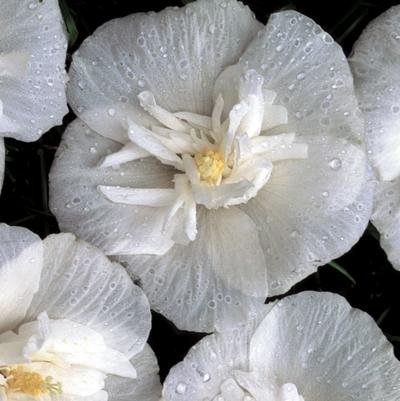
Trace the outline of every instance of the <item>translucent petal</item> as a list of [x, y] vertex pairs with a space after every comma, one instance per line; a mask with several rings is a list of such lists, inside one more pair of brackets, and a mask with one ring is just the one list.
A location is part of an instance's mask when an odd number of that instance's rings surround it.
[[177, 327], [183, 330], [200, 331], [210, 331], [234, 327], [240, 322], [248, 318], [248, 314], [255, 310], [266, 298], [266, 262], [260, 248], [256, 225], [244, 214], [234, 207], [211, 210], [198, 207], [197, 234], [196, 240], [184, 246], [176, 245], [162, 257], [143, 255], [117, 258], [125, 265], [132, 276], [139, 279], [141, 285], [148, 297], [152, 308], [172, 320]]
[[364, 231], [370, 217], [372, 205], [373, 184], [364, 153], [361, 149], [345, 140], [334, 140], [328, 137], [308, 137], [308, 159], [286, 160], [274, 163], [271, 177], [265, 186], [258, 192], [257, 196], [239, 207], [250, 216], [259, 227], [260, 242], [264, 250], [267, 263], [270, 296], [286, 292], [290, 287], [315, 271], [320, 266], [344, 254], [358, 241]]
[[[112, 20], [101, 27], [84, 42], [74, 57], [70, 71], [69, 100], [74, 111], [96, 131], [106, 135], [116, 126], [115, 121], [122, 121], [125, 114], [132, 110], [142, 112], [137, 95], [146, 89], [153, 93], [158, 104], [171, 112], [178, 111], [188, 111], [210, 116], [212, 106], [211, 93], [216, 76], [227, 66], [237, 61], [245, 47], [261, 25], [256, 21], [248, 8], [233, 0], [229, 0], [222, 3], [217, 0], [200, 0], [179, 9], [169, 8], [158, 13], [148, 14], [135, 14], [125, 18]], [[91, 116], [85, 111], [97, 109], [97, 116]]]
[[131, 363], [135, 368], [137, 372], [137, 378], [133, 380], [115, 376], [107, 376], [105, 383], [105, 388], [109, 395], [110, 401], [159, 401], [161, 394], [161, 386], [158, 374], [158, 366], [156, 358], [150, 347], [147, 344], [142, 351], [131, 359]]
[[257, 329], [250, 343], [249, 370], [258, 372], [260, 377], [264, 378], [265, 384], [274, 380], [279, 387], [286, 382], [295, 384], [300, 395], [306, 400], [342, 400], [346, 399], [363, 400], [369, 397], [375, 399], [396, 400], [398, 396], [398, 386], [400, 382], [400, 363], [394, 356], [392, 347], [371, 317], [362, 311], [352, 308], [345, 299], [338, 295], [329, 293], [305, 292], [285, 298], [274, 307]]
[[168, 236], [160, 234], [164, 219], [165, 211], [161, 208], [114, 204], [97, 190], [99, 185], [141, 188], [173, 188], [173, 174], [177, 171], [162, 164], [153, 157], [149, 157], [120, 165], [120, 169], [110, 168], [98, 168], [99, 161], [107, 154], [116, 152], [121, 148], [120, 144], [99, 135], [88, 129], [84, 123], [76, 120], [65, 132], [50, 173], [50, 206], [57, 219], [61, 229], [66, 232], [72, 232], [102, 249], [107, 254], [155, 253], [163, 255], [173, 244]]
[[389, 260], [397, 270], [400, 270], [400, 249], [399, 245], [400, 241], [400, 193], [399, 189], [400, 185], [400, 177], [395, 180], [386, 182], [379, 182], [376, 188], [374, 202], [374, 209], [371, 220], [380, 233], [381, 234], [380, 241], [382, 247], [387, 254]]
[[130, 357], [143, 349], [150, 329], [150, 316], [148, 302], [142, 291], [130, 279], [122, 267], [109, 261], [99, 250], [69, 234], [60, 234], [47, 237], [44, 241], [44, 265], [39, 290], [35, 295], [25, 318], [26, 322], [35, 320], [39, 313], [44, 311], [53, 319], [67, 319], [87, 326], [103, 335], [105, 341], [108, 346], [126, 354]]
[[384, 180], [391, 180], [398, 177], [400, 173], [400, 159], [398, 155], [400, 151], [400, 109], [399, 105], [400, 99], [400, 77], [398, 73], [400, 50], [400, 32], [399, 28], [400, 18], [400, 6], [389, 9], [369, 24], [355, 44], [350, 62], [354, 74], [356, 90], [366, 122], [365, 135], [372, 162], [380, 176]]
[[35, 294], [39, 288], [43, 263], [43, 247], [40, 238], [35, 234], [24, 228], [16, 227], [11, 227], [5, 224], [0, 224], [0, 333], [13, 329], [21, 322], [24, 317]]
[[65, 64], [67, 43], [63, 22], [57, 0], [23, 0], [19, 1], [8, 1], [2, 2], [0, 19], [1, 30], [0, 37], [0, 47], [2, 51], [0, 58], [0, 73], [2, 81], [0, 89], [0, 99], [3, 103], [3, 114], [9, 121], [8, 128], [2, 125], [0, 116], [0, 136], [8, 136], [25, 141], [34, 141], [50, 128], [61, 123], [63, 117], [68, 111], [66, 103], [65, 88], [66, 77]]

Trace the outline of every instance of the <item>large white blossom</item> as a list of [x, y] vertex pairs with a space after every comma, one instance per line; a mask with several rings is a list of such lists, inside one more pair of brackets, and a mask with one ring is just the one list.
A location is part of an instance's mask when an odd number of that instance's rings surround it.
[[267, 307], [265, 311], [246, 326], [231, 332], [218, 333], [205, 337], [191, 349], [183, 361], [172, 368], [164, 383], [163, 392], [163, 401], [311, 401], [324, 400], [328, 401], [351, 400], [355, 401], [374, 400], [397, 401], [399, 397], [400, 379], [400, 363], [393, 354], [393, 348], [371, 317], [362, 311], [352, 308], [342, 296], [329, 293], [305, 292], [284, 299]]
[[[45, 132], [56, 125], [61, 124], [63, 116], [68, 112], [65, 90], [66, 77], [65, 66], [67, 42], [62, 18], [57, 0], [0, 0], [0, 150], [3, 146], [3, 137], [9, 137], [28, 142], [36, 140]], [[0, 166], [0, 173], [4, 169], [3, 162]]]
[[151, 323], [150, 309], [146, 298], [141, 289], [134, 285], [122, 267], [109, 261], [99, 250], [69, 234], [51, 235], [43, 241], [34, 234], [26, 229], [0, 224], [0, 401], [64, 400], [125, 401], [129, 400], [148, 401], [158, 401], [161, 391], [158, 376], [158, 367], [154, 355], [146, 342]]
[[355, 79], [355, 85], [361, 108], [365, 117], [365, 131], [366, 141], [370, 158], [379, 180], [375, 193], [374, 206], [372, 221], [381, 234], [381, 243], [394, 267], [400, 271], [400, 6], [395, 6], [384, 13], [370, 23], [354, 46], [351, 64]]
[[339, 46], [309, 18], [292, 11], [272, 14], [266, 27], [256, 21], [248, 8], [236, 1], [199, 0], [182, 8], [167, 9], [159, 13], [133, 15], [108, 22], [87, 39], [75, 55], [70, 69], [69, 102], [79, 118], [66, 130], [50, 175], [51, 207], [62, 229], [73, 232], [103, 249], [107, 255], [120, 256], [134, 278], [139, 280], [154, 309], [162, 313], [182, 329], [203, 331], [231, 327], [247, 317], [267, 296], [282, 293], [323, 264], [343, 254], [359, 239], [369, 219], [372, 191], [364, 152], [360, 144], [362, 127], [348, 64]]

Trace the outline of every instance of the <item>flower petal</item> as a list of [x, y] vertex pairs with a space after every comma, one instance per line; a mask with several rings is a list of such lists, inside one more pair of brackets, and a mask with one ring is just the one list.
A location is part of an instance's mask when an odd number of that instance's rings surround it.
[[363, 400], [364, 398], [394, 400], [398, 398], [398, 386], [400, 378], [400, 363], [394, 356], [392, 346], [387, 340], [372, 318], [364, 312], [352, 308], [345, 299], [338, 295], [329, 293], [304, 292], [297, 295], [285, 298], [272, 308], [255, 332], [250, 343], [249, 370], [254, 371], [269, 384], [274, 380], [279, 387], [285, 383], [293, 383], [304, 400], [321, 399], [331, 399], [335, 400], [348, 399]]
[[145, 348], [131, 359], [131, 363], [135, 368], [137, 372], [137, 378], [134, 380], [129, 380], [121, 377], [113, 376], [108, 376], [105, 381], [105, 389], [109, 395], [109, 399], [115, 401], [159, 401], [161, 394], [161, 386], [158, 374], [158, 367], [157, 360], [153, 352], [149, 346], [145, 344]]
[[39, 283], [41, 276], [43, 261], [43, 247], [40, 238], [35, 234], [24, 228], [16, 227], [11, 227], [5, 224], [0, 224], [0, 333], [13, 329], [21, 322], [24, 317], [35, 294], [39, 288]]
[[254, 198], [246, 204], [240, 205], [241, 210], [247, 213], [260, 228], [260, 242], [265, 252], [268, 270], [269, 295], [275, 295], [286, 292], [291, 286], [315, 271], [318, 267], [347, 252], [358, 240], [365, 229], [371, 213], [373, 188], [370, 172], [366, 162], [366, 156], [361, 149], [344, 140], [334, 140], [328, 137], [308, 137], [308, 158], [301, 160], [284, 160], [274, 164], [270, 179]]
[[67, 42], [62, 18], [57, 0], [25, 0], [21, 1], [8, 1], [3, 4], [0, 17], [0, 23], [2, 30], [0, 37], [0, 47], [5, 55], [0, 57], [0, 75], [2, 75], [2, 84], [0, 88], [0, 99], [3, 103], [3, 112], [9, 123], [7, 128], [0, 123], [0, 136], [8, 136], [25, 141], [33, 141], [39, 138], [45, 131], [62, 122], [62, 118], [68, 111], [66, 103], [65, 88], [66, 77], [65, 65]]
[[[153, 93], [159, 105], [170, 111], [189, 111], [204, 115], [211, 115], [211, 93], [216, 76], [227, 66], [237, 61], [245, 47], [261, 25], [254, 18], [249, 8], [234, 0], [229, 0], [222, 3], [217, 0], [200, 0], [179, 9], [167, 9], [155, 14], [134, 14], [125, 18], [112, 20], [101, 27], [83, 43], [79, 50], [74, 56], [70, 71], [69, 98], [71, 106], [81, 119], [98, 132], [106, 135], [114, 125], [114, 121], [117, 115], [111, 116], [107, 115], [107, 110], [137, 110], [141, 109], [137, 95], [145, 89]], [[87, 118], [86, 110], [101, 109], [96, 118]]]
[[124, 163], [136, 160], [141, 158], [150, 156], [150, 154], [146, 151], [133, 143], [129, 142], [127, 145], [123, 146], [120, 150], [116, 152], [106, 156], [99, 166], [100, 167], [104, 167], [117, 166]]
[[400, 241], [400, 193], [399, 188], [400, 184], [400, 180], [398, 177], [397, 179], [389, 182], [379, 182], [376, 188], [374, 202], [374, 210], [371, 219], [372, 222], [381, 234], [380, 238], [380, 242], [387, 255], [389, 260], [393, 265], [395, 269], [400, 270], [400, 249], [399, 245]]
[[89, 130], [85, 124], [76, 119], [65, 132], [50, 173], [50, 207], [57, 218], [61, 229], [66, 232], [73, 232], [102, 249], [107, 254], [155, 253], [163, 255], [174, 243], [165, 235], [161, 234], [165, 210], [148, 207], [117, 204], [111, 202], [97, 190], [98, 185], [140, 188], [165, 188], [166, 184], [173, 188], [173, 177], [175, 170], [158, 162], [153, 156], [120, 165], [120, 169], [110, 168], [98, 168], [99, 161], [105, 154], [117, 152], [122, 146]]
[[148, 302], [142, 291], [130, 279], [122, 267], [112, 263], [97, 249], [82, 241], [76, 240], [72, 234], [58, 234], [47, 237], [44, 241], [44, 265], [39, 290], [34, 297], [25, 318], [26, 322], [33, 321], [40, 313], [45, 311], [53, 319], [66, 319], [87, 326], [101, 334], [108, 346], [126, 354], [130, 357], [143, 349], [150, 329], [150, 316]]
[[365, 135], [372, 162], [383, 180], [391, 180], [400, 176], [400, 160], [398, 156], [400, 148], [400, 109], [399, 105], [400, 97], [400, 77], [398, 73], [400, 46], [399, 40], [400, 6], [389, 9], [369, 24], [354, 46], [353, 54], [350, 60], [355, 79], [355, 85], [361, 108], [364, 114], [366, 121]]
[[183, 330], [204, 331], [234, 327], [241, 321], [245, 321], [250, 313], [263, 303], [266, 296], [266, 263], [260, 248], [256, 225], [244, 214], [234, 207], [226, 209], [210, 210], [198, 207], [198, 232], [196, 240], [184, 246], [176, 245], [163, 256], [142, 255], [117, 258], [127, 267], [130, 274], [140, 279], [140, 283], [148, 297], [153, 308], [174, 322], [177, 327]]

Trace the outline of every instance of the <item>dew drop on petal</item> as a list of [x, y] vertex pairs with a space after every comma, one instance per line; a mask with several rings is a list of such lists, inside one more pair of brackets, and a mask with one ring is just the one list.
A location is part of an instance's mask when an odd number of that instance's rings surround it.
[[331, 169], [336, 171], [340, 169], [342, 165], [342, 163], [340, 159], [338, 158], [334, 158], [329, 161], [329, 166]]
[[186, 384], [182, 382], [181, 382], [177, 384], [176, 388], [176, 392], [179, 394], [185, 394], [186, 390]]

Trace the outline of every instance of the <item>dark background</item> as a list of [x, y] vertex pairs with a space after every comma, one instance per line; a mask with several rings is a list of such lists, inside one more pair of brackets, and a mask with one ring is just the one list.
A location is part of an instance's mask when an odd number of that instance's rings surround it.
[[[372, 315], [394, 346], [396, 354], [400, 356], [400, 272], [396, 272], [391, 266], [379, 245], [379, 235], [371, 225], [361, 239], [350, 252], [336, 261], [347, 272], [354, 278], [355, 284], [346, 275], [329, 265], [321, 267], [318, 271], [291, 289], [290, 294], [305, 290], [330, 291], [344, 295], [352, 305], [365, 311]], [[48, 207], [47, 175], [63, 131], [74, 116], [71, 112], [65, 117], [63, 126], [53, 128], [35, 143], [24, 143], [6, 139], [6, 164], [4, 184], [0, 201], [0, 220], [9, 224], [25, 226], [43, 237], [49, 234], [58, 232], [58, 226]], [[260, 0], [244, 0], [261, 22], [266, 22], [270, 13], [283, 9], [295, 9], [312, 18], [334, 37], [343, 47], [346, 54], [350, 54], [353, 44], [367, 24], [374, 18], [398, 2], [386, 0], [354, 1], [321, 0], [314, 2], [310, 1]], [[157, 11], [167, 6], [180, 6], [186, 2], [176, 0], [164, 1], [148, 0], [141, 2], [133, 0], [60, 0], [70, 35], [69, 62], [72, 54], [79, 46], [81, 42], [99, 26], [110, 19], [142, 11]], [[171, 366], [182, 360], [189, 348], [204, 335], [179, 331], [172, 324], [158, 314], [153, 314], [153, 326], [149, 341], [159, 359], [161, 379], [164, 378]]]

